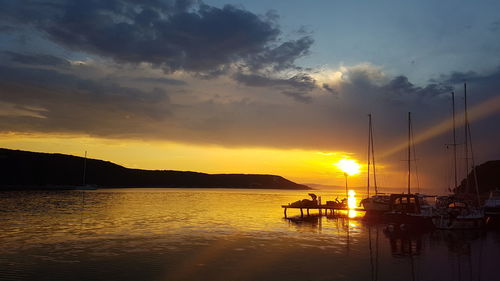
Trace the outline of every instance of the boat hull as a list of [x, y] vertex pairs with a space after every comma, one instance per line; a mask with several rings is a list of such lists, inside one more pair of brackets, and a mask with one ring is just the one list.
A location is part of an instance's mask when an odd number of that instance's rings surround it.
[[363, 207], [367, 214], [379, 214], [381, 215], [385, 213], [390, 211], [389, 197], [387, 197], [387, 199], [383, 198], [371, 197], [372, 198], [367, 198], [362, 200], [361, 205], [362, 203]]

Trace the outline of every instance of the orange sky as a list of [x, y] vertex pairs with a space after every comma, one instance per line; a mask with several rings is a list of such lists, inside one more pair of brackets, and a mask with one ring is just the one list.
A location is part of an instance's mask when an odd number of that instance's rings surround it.
[[[344, 158], [354, 159], [361, 164], [361, 174], [349, 176], [349, 185], [356, 186], [364, 186], [366, 181], [366, 166], [362, 157], [346, 152], [323, 152], [308, 150], [298, 150], [259, 148], [226, 148], [218, 146], [210, 146], [192, 145], [170, 142], [102, 139], [82, 136], [54, 135], [2, 134], [0, 138], [0, 147], [40, 152], [61, 153], [82, 156], [88, 150], [88, 157], [91, 158], [111, 161], [130, 168], [185, 170], [212, 173], [248, 173], [277, 174], [299, 183], [311, 183], [325, 185], [344, 185], [344, 176], [335, 163]], [[380, 178], [387, 177], [388, 173], [382, 164], [377, 166]], [[385, 185], [400, 184], [396, 181], [385, 181]]]

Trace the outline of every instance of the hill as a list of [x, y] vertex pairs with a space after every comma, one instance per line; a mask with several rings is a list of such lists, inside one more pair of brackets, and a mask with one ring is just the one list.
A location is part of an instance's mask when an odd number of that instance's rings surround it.
[[0, 189], [63, 189], [83, 185], [83, 174], [84, 162], [86, 161], [86, 170], [85, 183], [91, 185], [110, 188], [119, 187], [138, 187], [205, 188], [248, 188], [283, 189], [310, 189], [308, 186], [297, 184], [280, 176], [274, 175], [242, 174], [211, 174], [183, 171], [130, 169], [111, 162], [68, 155], [30, 152], [17, 150], [0, 149]]
[[[476, 166], [477, 179], [478, 183], [479, 191], [482, 196], [487, 196], [490, 190], [493, 190], [500, 187], [500, 160], [495, 160], [493, 161], [488, 161], [480, 165]], [[468, 177], [462, 180], [456, 191], [461, 192], [466, 191], [467, 182], [468, 180], [471, 192], [475, 193], [475, 183], [473, 171], [468, 174]]]

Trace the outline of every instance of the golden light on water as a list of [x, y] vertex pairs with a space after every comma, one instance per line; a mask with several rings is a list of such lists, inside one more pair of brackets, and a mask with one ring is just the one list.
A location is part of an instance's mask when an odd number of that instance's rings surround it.
[[338, 161], [338, 162], [334, 164], [338, 168], [343, 172], [350, 176], [353, 175], [360, 173], [360, 171], [361, 165], [356, 162], [356, 161], [352, 159], [345, 158]]
[[351, 209], [355, 209], [356, 207], [356, 197], [355, 199], [356, 192], [353, 190], [349, 190], [348, 193], [348, 207]]
[[349, 209], [348, 214], [349, 218], [353, 218], [357, 216], [357, 212], [354, 210], [357, 206], [356, 197], [355, 198], [356, 192], [353, 190], [349, 190], [348, 193], [348, 207]]

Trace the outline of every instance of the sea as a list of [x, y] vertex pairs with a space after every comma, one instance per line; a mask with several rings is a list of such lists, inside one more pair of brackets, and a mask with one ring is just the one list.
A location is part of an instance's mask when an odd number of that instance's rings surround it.
[[[319, 216], [315, 210], [301, 218], [299, 210], [289, 209], [286, 219], [281, 205], [307, 198], [309, 191], [234, 189], [124, 189], [71, 190], [69, 191], [0, 191], [0, 280], [107, 280], [155, 280], [224, 280], [301, 281], [312, 280], [500, 280], [500, 231], [493, 229], [469, 231], [414, 230], [398, 231], [381, 222], [364, 219], [362, 212], [339, 213], [334, 216]], [[344, 197], [340, 191], [313, 191], [325, 201]]]

